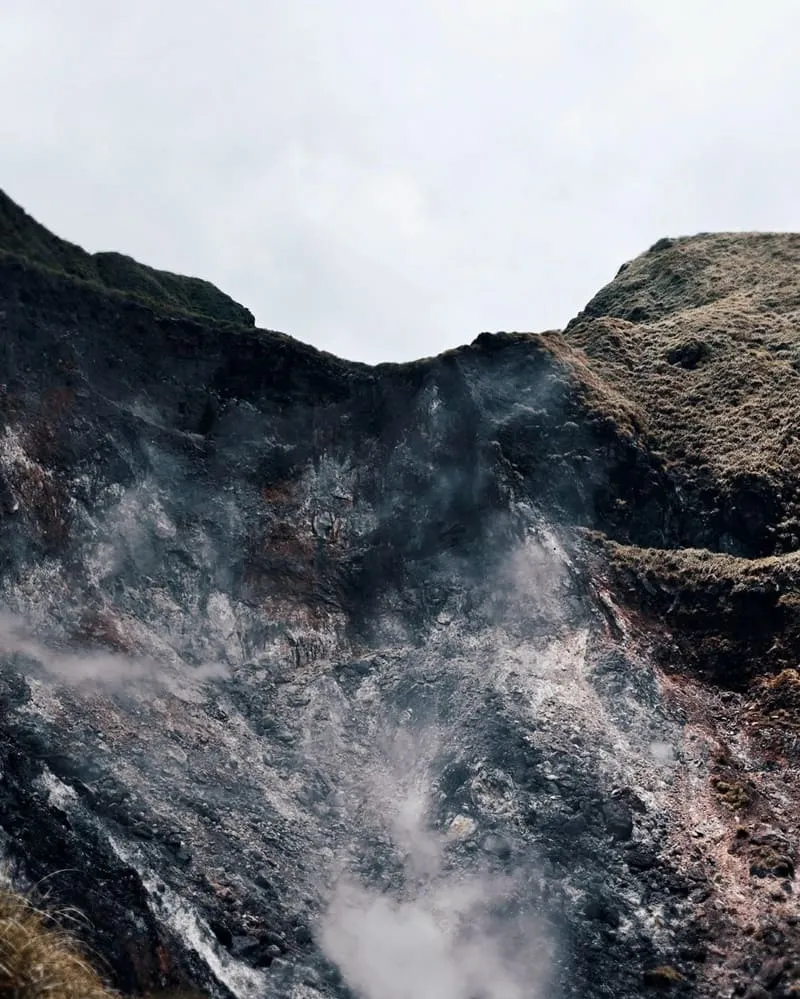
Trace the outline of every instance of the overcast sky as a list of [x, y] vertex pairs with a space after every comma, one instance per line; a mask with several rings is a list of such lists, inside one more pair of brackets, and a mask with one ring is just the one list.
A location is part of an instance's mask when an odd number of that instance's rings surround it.
[[668, 0], [406, 0], [402, 3], [361, 0], [0, 0], [0, 186], [50, 229], [90, 250], [117, 249], [152, 265], [208, 278], [254, 311], [257, 321], [352, 359], [408, 360], [468, 341], [483, 330], [560, 328], [629, 259], [663, 236], [724, 229], [800, 229], [800, 4], [795, 0]]

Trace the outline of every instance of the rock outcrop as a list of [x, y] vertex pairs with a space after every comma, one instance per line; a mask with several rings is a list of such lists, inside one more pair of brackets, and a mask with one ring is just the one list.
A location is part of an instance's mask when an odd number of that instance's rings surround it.
[[0, 826], [11, 880], [86, 913], [81, 931], [123, 991], [195, 986], [213, 996], [518, 997], [529, 996], [796, 995], [800, 989], [800, 909], [794, 897], [800, 692], [800, 429], [799, 236], [746, 234], [663, 240], [619, 274], [563, 332], [481, 334], [471, 345], [411, 364], [368, 366], [341, 361], [280, 334], [253, 328], [251, 315], [207, 284], [152, 271], [126, 258], [88, 255], [46, 232], [3, 196], [0, 202], [0, 555], [0, 768]]

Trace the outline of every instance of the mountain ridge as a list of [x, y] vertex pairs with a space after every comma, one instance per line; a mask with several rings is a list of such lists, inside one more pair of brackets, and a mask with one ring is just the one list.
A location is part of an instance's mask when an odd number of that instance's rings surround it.
[[[788, 234], [665, 239], [626, 266], [562, 332], [480, 334], [471, 344], [416, 362], [370, 366], [341, 360], [284, 335], [202, 316], [188, 292], [144, 298], [64, 271], [63, 247], [38, 231], [34, 264], [13, 250], [0, 255], [0, 558], [0, 767], [0, 827], [6, 859], [23, 889], [44, 878], [57, 899], [91, 915], [83, 933], [126, 993], [193, 984], [216, 999], [384, 997], [416, 967], [423, 982], [449, 982], [454, 999], [541, 995], [627, 999], [664, 987], [682, 995], [795, 995], [800, 981], [800, 919], [795, 892], [800, 593], [796, 520], [800, 490], [792, 435], [800, 340], [794, 325], [800, 242]], [[377, 912], [402, 956], [371, 963], [362, 950]], [[464, 927], [428, 953], [418, 937], [407, 953], [403, 926]]]
[[115, 252], [102, 252], [91, 254], [53, 234], [29, 215], [0, 188], [0, 254], [12, 256], [23, 262], [65, 275], [71, 279], [89, 283], [107, 292], [112, 292], [175, 314], [186, 314], [213, 321], [248, 327], [255, 325], [252, 314], [207, 281], [182, 276], [143, 265], [126, 255]]

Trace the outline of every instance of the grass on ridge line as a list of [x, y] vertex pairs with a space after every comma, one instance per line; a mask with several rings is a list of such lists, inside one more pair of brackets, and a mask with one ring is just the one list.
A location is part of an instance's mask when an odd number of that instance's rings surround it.
[[252, 313], [210, 282], [200, 278], [185, 276], [147, 266], [124, 254], [113, 252], [89, 253], [80, 247], [56, 236], [29, 215], [0, 189], [0, 258], [7, 254], [28, 265], [75, 280], [87, 283], [96, 289], [119, 293], [161, 313], [176, 314], [249, 328], [255, 327]]

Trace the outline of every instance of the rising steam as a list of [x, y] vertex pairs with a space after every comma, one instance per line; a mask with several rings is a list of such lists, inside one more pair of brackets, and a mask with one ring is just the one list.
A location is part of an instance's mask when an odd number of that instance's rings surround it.
[[88, 650], [79, 652], [65, 651], [53, 648], [34, 636], [23, 618], [7, 612], [0, 612], [0, 656], [17, 655], [33, 661], [52, 679], [76, 687], [136, 690], [165, 688], [185, 699], [204, 681], [225, 676], [229, 671], [221, 664], [207, 664], [190, 668], [181, 663], [162, 663], [146, 657], [136, 657], [114, 652]]
[[384, 759], [370, 767], [360, 782], [361, 812], [382, 828], [402, 866], [400, 885], [395, 891], [370, 885], [351, 870], [344, 870], [335, 881], [317, 936], [325, 954], [336, 964], [348, 985], [363, 999], [533, 999], [544, 994], [552, 952], [545, 932], [524, 903], [523, 878], [493, 869], [478, 855], [456, 851], [458, 834], [436, 829], [430, 820], [432, 793], [430, 782], [432, 751], [443, 735], [426, 730], [415, 735], [402, 731], [382, 740]]

